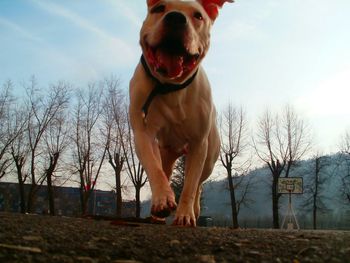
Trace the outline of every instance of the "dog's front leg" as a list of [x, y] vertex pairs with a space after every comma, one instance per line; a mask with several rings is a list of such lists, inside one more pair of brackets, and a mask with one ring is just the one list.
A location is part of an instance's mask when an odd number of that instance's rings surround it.
[[141, 131], [134, 131], [136, 149], [139, 159], [145, 170], [151, 187], [152, 195], [152, 206], [151, 213], [156, 216], [163, 218], [169, 216], [171, 212], [176, 209], [175, 195], [173, 191], [170, 186], [169, 181], [162, 168], [161, 159], [158, 144], [154, 137], [150, 136], [145, 132]]
[[188, 154], [186, 158], [185, 177], [184, 186], [181, 195], [178, 208], [177, 209], [175, 219], [173, 224], [183, 226], [196, 226], [196, 219], [194, 211], [194, 207], [197, 191], [199, 186], [204, 165], [207, 156], [208, 142], [205, 138], [205, 140], [189, 145], [189, 150]]

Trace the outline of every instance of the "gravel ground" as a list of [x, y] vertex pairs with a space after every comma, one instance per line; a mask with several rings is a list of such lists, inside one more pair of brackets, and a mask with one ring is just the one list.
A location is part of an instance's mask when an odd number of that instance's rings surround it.
[[183, 228], [170, 226], [135, 223], [130, 223], [123, 221], [114, 221], [16, 214], [0, 213], [0, 262], [110, 262], [121, 263], [150, 262], [283, 262], [299, 263], [310, 262], [350, 262], [350, 231], [289, 231], [248, 229], [244, 230], [235, 230], [228, 228]]

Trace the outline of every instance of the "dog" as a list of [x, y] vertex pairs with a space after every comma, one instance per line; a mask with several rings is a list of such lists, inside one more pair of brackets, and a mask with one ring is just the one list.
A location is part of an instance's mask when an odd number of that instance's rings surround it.
[[[203, 183], [211, 174], [219, 154], [220, 146], [220, 141], [216, 124], [216, 111], [212, 101], [210, 85], [204, 70], [200, 64], [209, 49], [210, 39], [210, 30], [218, 15], [218, 11], [225, 2], [234, 2], [230, 0], [147, 0], [148, 13], [140, 32], [140, 43], [142, 50], [142, 56], [131, 80], [129, 93], [130, 97], [129, 116], [134, 138], [136, 153], [147, 175], [152, 193], [152, 201], [151, 214], [157, 218], [165, 218], [176, 210], [173, 224], [180, 226], [196, 226], [196, 221], [200, 214], [200, 199]], [[170, 185], [170, 180], [175, 162], [182, 154], [186, 154], [184, 186], [177, 206], [173, 190]]]

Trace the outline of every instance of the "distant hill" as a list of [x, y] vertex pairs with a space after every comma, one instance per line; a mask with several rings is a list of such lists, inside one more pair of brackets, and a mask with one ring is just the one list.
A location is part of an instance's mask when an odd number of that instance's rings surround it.
[[[329, 156], [325, 156], [321, 158], [322, 169], [319, 174], [319, 180], [323, 183], [319, 185], [319, 197], [316, 204], [321, 208], [318, 214], [318, 228], [333, 228], [350, 229], [350, 203], [346, 203], [340, 192], [342, 176], [349, 172], [349, 168], [343, 159], [341, 153]], [[239, 216], [239, 222], [241, 227], [272, 227], [271, 177], [268, 167], [263, 167], [252, 171], [243, 179], [243, 184], [249, 181], [251, 185], [250, 190], [247, 196], [247, 204], [242, 205]], [[211, 216], [214, 220], [214, 225], [231, 226], [231, 213], [230, 200], [227, 179], [219, 181], [209, 181], [204, 186], [202, 206], [202, 215]], [[312, 206], [308, 204], [307, 200], [310, 199], [315, 175], [315, 160], [311, 159], [298, 162], [295, 168], [291, 170], [290, 177], [303, 177], [304, 187], [304, 193], [300, 195], [292, 195], [292, 203], [301, 228], [312, 228]], [[283, 195], [280, 200], [280, 220], [283, 220], [287, 207], [288, 199], [288, 195]], [[148, 216], [149, 210], [150, 202], [143, 202], [143, 214]], [[241, 194], [241, 189], [237, 187], [236, 194], [239, 198]]]

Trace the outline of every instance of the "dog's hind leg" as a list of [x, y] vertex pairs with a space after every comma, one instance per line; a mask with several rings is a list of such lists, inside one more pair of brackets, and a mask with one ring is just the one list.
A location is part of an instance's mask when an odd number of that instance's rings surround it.
[[169, 147], [160, 147], [160, 153], [161, 157], [162, 165], [163, 170], [169, 180], [170, 180], [173, 170], [176, 160], [183, 154], [174, 151]]
[[186, 156], [185, 175], [184, 186], [180, 198], [174, 221], [174, 225], [185, 226], [196, 226], [196, 220], [194, 210], [194, 205], [196, 198], [198, 188], [200, 184], [201, 175], [203, 170], [204, 164], [206, 160], [208, 145], [208, 140], [204, 138], [204, 140], [190, 144], [189, 149], [188, 155]]

